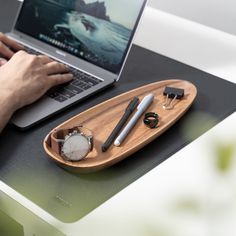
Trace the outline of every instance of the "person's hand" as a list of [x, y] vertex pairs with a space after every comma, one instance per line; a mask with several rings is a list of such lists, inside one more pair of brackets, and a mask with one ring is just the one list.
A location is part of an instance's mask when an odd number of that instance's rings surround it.
[[24, 47], [15, 41], [11, 39], [4, 34], [0, 32], [0, 66], [6, 63], [17, 51], [25, 49], [24, 48]]
[[68, 82], [73, 78], [73, 75], [68, 73], [68, 68], [64, 65], [60, 63], [53, 61], [45, 56], [38, 56], [30, 55], [23, 51], [18, 51], [7, 63], [0, 67], [0, 93], [8, 94], [9, 100], [9, 106], [13, 107], [14, 111], [24, 106], [34, 102], [42, 96], [46, 91], [52, 87], [63, 83]]

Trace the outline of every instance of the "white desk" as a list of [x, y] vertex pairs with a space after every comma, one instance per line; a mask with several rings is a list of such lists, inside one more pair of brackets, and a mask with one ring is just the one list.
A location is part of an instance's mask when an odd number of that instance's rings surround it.
[[[31, 202], [24, 198], [0, 181], [0, 189], [45, 221], [59, 229], [67, 235], [86, 235], [90, 236], [97, 235], [127, 235], [131, 236], [158, 235], [217, 235], [234, 235], [235, 229], [233, 220], [236, 220], [236, 195], [235, 180], [236, 159], [234, 159], [234, 170], [222, 177], [218, 173], [215, 167], [212, 145], [214, 140], [236, 142], [236, 114], [233, 114], [214, 128], [177, 153], [134, 183], [112, 198], [78, 222], [71, 224], [65, 224], [58, 221]], [[137, 44], [200, 69], [233, 82], [236, 82], [236, 37], [147, 7], [146, 11], [136, 39]], [[28, 224], [16, 212], [9, 212], [24, 225]], [[43, 220], [37, 224], [43, 227]], [[29, 226], [27, 235], [31, 235]], [[32, 215], [32, 222], [37, 221]]]

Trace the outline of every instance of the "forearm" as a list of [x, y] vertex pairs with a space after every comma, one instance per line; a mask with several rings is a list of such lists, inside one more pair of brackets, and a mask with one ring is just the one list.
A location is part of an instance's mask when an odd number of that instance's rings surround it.
[[13, 94], [8, 93], [10, 92], [2, 91], [0, 89], [0, 106], [1, 110], [0, 117], [0, 134], [10, 119], [14, 112], [16, 108], [15, 107], [14, 103]]

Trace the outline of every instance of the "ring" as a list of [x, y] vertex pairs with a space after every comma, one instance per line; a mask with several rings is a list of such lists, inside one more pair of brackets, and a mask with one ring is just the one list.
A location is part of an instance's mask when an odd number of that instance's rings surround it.
[[157, 126], [159, 122], [159, 115], [153, 112], [149, 112], [147, 113], [146, 113], [144, 118], [143, 120], [144, 124], [148, 126], [148, 127], [152, 129], [157, 127]]

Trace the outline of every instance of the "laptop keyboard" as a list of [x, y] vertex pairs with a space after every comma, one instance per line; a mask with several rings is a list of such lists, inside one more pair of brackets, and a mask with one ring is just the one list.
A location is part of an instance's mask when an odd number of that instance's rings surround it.
[[[103, 81], [91, 75], [85, 73], [79, 70], [69, 66], [70, 72], [71, 73], [73, 74], [74, 78], [70, 83], [68, 83], [61, 85], [55, 87], [49, 90], [46, 94], [49, 97], [59, 102], [63, 102], [73, 97], [94, 86], [95, 86]], [[26, 51], [30, 54], [38, 55], [42, 54], [41, 53], [31, 48], [24, 46]]]

